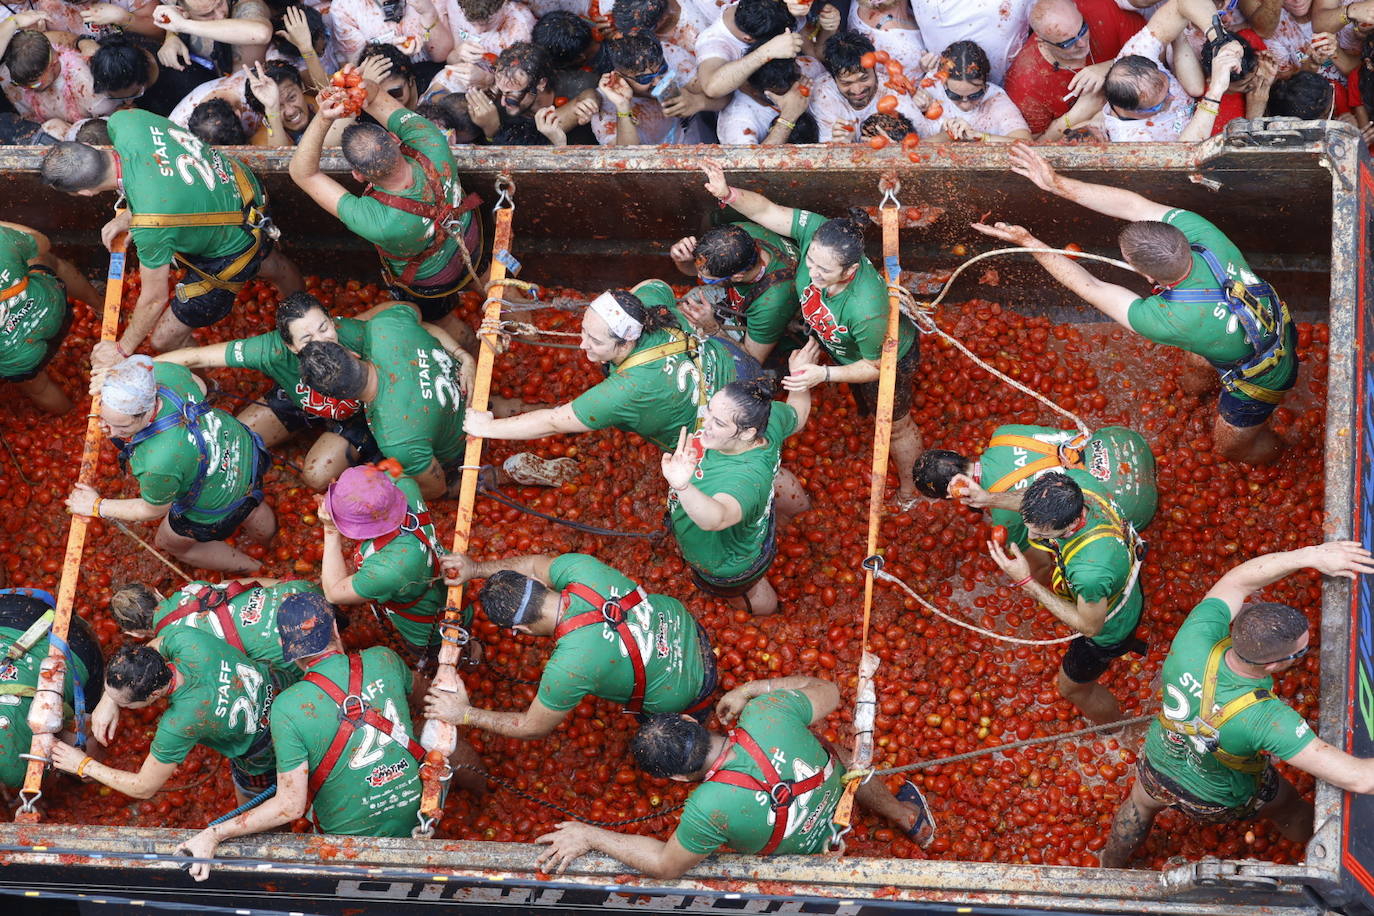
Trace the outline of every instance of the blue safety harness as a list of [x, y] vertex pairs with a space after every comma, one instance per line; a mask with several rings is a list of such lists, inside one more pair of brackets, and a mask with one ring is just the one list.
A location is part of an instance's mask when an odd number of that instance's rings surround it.
[[1214, 288], [1194, 289], [1165, 289], [1158, 294], [1165, 302], [1214, 305], [1219, 302], [1225, 305], [1242, 329], [1253, 352], [1251, 356], [1234, 363], [1220, 363], [1209, 360], [1221, 375], [1221, 381], [1226, 390], [1243, 394], [1253, 399], [1273, 404], [1279, 403], [1283, 393], [1256, 385], [1252, 380], [1277, 366], [1289, 353], [1288, 339], [1292, 321], [1288, 308], [1269, 284], [1265, 282], [1247, 285], [1228, 276], [1214, 253], [1204, 246], [1193, 244], [1189, 248], [1203, 259], [1218, 285]]
[[169, 388], [160, 384], [157, 389], [158, 396], [173, 406], [174, 411], [154, 420], [123, 443], [116, 439], [121, 463], [127, 466], [137, 446], [163, 432], [180, 427], [188, 432], [199, 453], [199, 461], [195, 478], [187, 492], [172, 503], [172, 511], [181, 516], [194, 506], [198, 512], [218, 519], [226, 517], [236, 511], [249, 499], [261, 500], [264, 494], [258, 484], [260, 463], [267, 454], [265, 445], [255, 432], [248, 430], [254, 444], [252, 478], [255, 482], [250, 492], [220, 509], [208, 509], [195, 506], [210, 471], [210, 454], [201, 420], [214, 409], [208, 402], [185, 399]]
[[[87, 740], [85, 724], [87, 718], [84, 685], [78, 670], [74, 663], [73, 651], [67, 642], [50, 629], [47, 635], [51, 644], [57, 647], [66, 660], [67, 670], [71, 672], [73, 683], [73, 707], [76, 735], [76, 746], [84, 750]], [[55, 611], [57, 602], [55, 597], [48, 591], [34, 588], [0, 588], [0, 595], [13, 595], [37, 599]], [[12, 664], [7, 661], [3, 664]]]

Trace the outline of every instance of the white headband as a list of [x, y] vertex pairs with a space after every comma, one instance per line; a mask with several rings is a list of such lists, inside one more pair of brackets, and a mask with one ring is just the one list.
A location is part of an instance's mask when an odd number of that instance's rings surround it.
[[612, 334], [623, 340], [630, 341], [637, 340], [642, 334], [643, 324], [627, 313], [610, 292], [605, 292], [591, 302], [589, 308], [600, 316], [607, 324]]
[[126, 359], [109, 370], [102, 384], [101, 393], [103, 405], [127, 416], [139, 416], [148, 412], [155, 402], [157, 388], [153, 361], [149, 356], [135, 355]]

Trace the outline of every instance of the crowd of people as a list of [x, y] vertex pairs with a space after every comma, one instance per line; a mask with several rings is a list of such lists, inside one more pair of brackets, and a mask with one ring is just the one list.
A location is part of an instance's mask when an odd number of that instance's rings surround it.
[[[1219, 133], [1232, 119], [1269, 116], [1344, 120], [1364, 130], [1371, 121], [1362, 93], [1374, 90], [1374, 5], [1336, 0], [709, 0], [182, 0], [25, 0], [27, 6], [0, 22], [1, 143], [108, 142], [108, 115], [131, 108], [165, 116], [209, 144], [288, 147], [300, 144], [319, 110], [318, 94], [342, 65], [388, 64], [383, 90], [442, 127], [452, 144], [579, 145], [870, 143], [1060, 141], [1193, 141]], [[346, 119], [333, 121], [322, 142], [335, 147]]]
[[[467, 436], [523, 441], [617, 427], [658, 446], [667, 523], [698, 590], [758, 616], [780, 610], [769, 576], [781, 527], [811, 506], [805, 488], [782, 464], [783, 442], [807, 426], [817, 386], [847, 384], [863, 426], [876, 415], [891, 292], [865, 253], [863, 211], [833, 219], [732, 185], [718, 164], [703, 164], [703, 195], [724, 207], [724, 219], [670, 247], [674, 267], [695, 285], [683, 299], [658, 278], [596, 294], [582, 313], [579, 349], [606, 377], [565, 405], [499, 400], [471, 410], [477, 334], [455, 311], [461, 290], [488, 288], [482, 205], [461, 186], [446, 128], [457, 111], [498, 141], [533, 110], [539, 133], [624, 139], [641, 129], [706, 130], [695, 114], [753, 104], [760, 134], [773, 137], [771, 106], [835, 126], [869, 119], [877, 67], [939, 68], [943, 76], [875, 117], [930, 128], [931, 105], [980, 115], [941, 122], [948, 139], [1010, 140], [1009, 163], [1031, 186], [1121, 220], [1120, 254], [1156, 291], [1105, 284], [1064, 254], [1035, 255], [1054, 280], [1135, 335], [1185, 351], [1184, 391], [1216, 400], [1216, 449], [1236, 462], [1272, 463], [1284, 447], [1268, 420], [1299, 377], [1295, 324], [1280, 295], [1204, 215], [1060, 175], [1033, 145], [1020, 105], [1048, 132], [1057, 121], [1136, 137], [1163, 125], [1206, 134], [1232, 85], [1250, 101], [1283, 71], [1228, 38], [1241, 17], [1276, 36], [1374, 21], [1374, 4], [1166, 1], [1139, 30], [1133, 13], [1056, 0], [1017, 4], [1034, 31], [980, 3], [861, 4], [844, 15], [747, 0], [700, 21], [678, 3], [615, 6], [628, 32], [550, 49], [524, 38], [594, 34], [577, 12], [523, 7], [335, 0], [328, 16], [242, 0], [233, 7], [82, 6], [72, 29], [124, 27], [94, 43], [15, 28], [61, 12], [45, 8], [7, 19], [11, 77], [29, 40], [50, 58], [11, 99], [84, 104], [82, 72], [136, 104], [95, 122], [67, 108], [80, 139], [59, 141], [43, 158], [42, 180], [56, 192], [116, 200], [101, 240], [136, 252], [142, 289], [120, 335], [93, 347], [90, 385], [136, 494], [118, 498], [78, 484], [65, 503], [74, 515], [156, 525], [155, 547], [194, 567], [227, 575], [164, 595], [146, 582], [118, 588], [109, 606], [127, 641], [107, 660], [81, 620], [73, 624], [66, 703], [90, 714], [90, 742], [58, 741], [51, 765], [137, 798], [156, 793], [198, 743], [230, 758], [235, 792], [260, 803], [186, 841], [185, 851], [208, 860], [221, 842], [310, 816], [324, 833], [404, 837], [416, 825], [423, 758], [413, 714], [528, 741], [548, 737], [587, 695], [612, 700], [638, 719], [633, 757], [652, 776], [698, 783], [668, 841], [568, 823], [546, 837], [541, 864], [556, 870], [597, 849], [655, 877], [676, 877], [721, 847], [754, 854], [823, 852], [834, 844], [848, 756], [810, 731], [842, 701], [835, 683], [787, 673], [717, 694], [716, 649], [679, 596], [650, 594], [628, 574], [586, 554], [475, 557], [446, 552], [428, 506], [457, 495]], [[924, 498], [958, 500], [1006, 530], [986, 546], [998, 569], [1074, 633], [1056, 672], [1057, 689], [1092, 724], [1121, 721], [1121, 704], [1099, 680], [1119, 657], [1142, 652], [1144, 535], [1158, 503], [1154, 455], [1138, 431], [1002, 425], [975, 457], [925, 445], [910, 413], [922, 350], [915, 321], [897, 322], [890, 512]], [[1163, 668], [1163, 700], [1101, 862], [1123, 866], [1166, 806], [1211, 823], [1268, 816], [1295, 842], [1311, 837], [1313, 808], [1273, 766], [1271, 756], [1352, 792], [1374, 793], [1374, 765], [1322, 740], [1271, 688], [1308, 651], [1310, 622], [1301, 609], [1247, 598], [1300, 568], [1352, 578], [1374, 571], [1369, 550], [1335, 541], [1250, 559], [1221, 578], [1180, 628]], [[161, 79], [182, 79], [194, 66], [244, 93], [268, 141], [296, 143], [289, 176], [325, 211], [375, 247], [391, 299], [355, 317], [335, 317], [303, 288], [257, 176], [176, 116]], [[94, 304], [100, 295], [34, 228], [0, 224], [3, 376], [51, 414], [72, 406], [46, 369], [72, 319], [69, 296]], [[474, 708], [461, 682], [430, 684], [448, 585], [482, 580], [472, 615], [552, 643], [537, 693], [524, 711]], [[231, 537], [271, 543], [279, 523], [262, 491], [271, 448], [294, 436], [309, 440], [301, 481], [321, 492], [321, 581], [267, 579]], [[0, 638], [10, 640], [0, 746], [6, 784], [18, 784], [51, 595], [14, 589], [0, 594]], [[279, 288], [275, 327], [249, 338], [194, 345], [193, 332], [224, 320], [255, 276]], [[938, 815], [911, 781], [894, 791], [873, 779], [855, 800], [924, 845], [936, 835]], [[126, 710], [166, 703], [140, 769], [114, 768], [102, 755]], [[580, 475], [578, 461], [520, 452], [496, 470], [494, 484], [559, 486]], [[218, 405], [194, 369], [253, 369], [273, 386], [236, 415]], [[359, 56], [364, 117], [348, 117], [343, 99], [300, 92], [337, 61]], [[388, 645], [347, 653], [338, 635], [352, 608], [370, 606], [394, 629]], [[481, 760], [461, 737], [451, 755], [453, 786], [482, 791]], [[1080, 97], [1070, 110], [1057, 85], [1034, 109], [1018, 96], [1018, 72], [1044, 68], [1035, 90], [1059, 79]], [[319, 168], [331, 136], [366, 189], [356, 194]], [[992, 221], [973, 228], [1018, 246], [1043, 247], [1027, 228]], [[806, 95], [792, 90], [807, 48], [824, 54]], [[275, 15], [308, 74], [300, 74], [280, 43], [265, 64]], [[100, 62], [128, 51], [132, 76], [120, 84]], [[433, 86], [456, 87], [424, 102], [414, 77], [428, 63]], [[1300, 64], [1283, 81], [1317, 78], [1329, 110], [1333, 82]], [[612, 62], [614, 75], [580, 69], [591, 60]], [[1310, 61], [1322, 32], [1294, 52]], [[139, 42], [166, 34], [157, 54]]]

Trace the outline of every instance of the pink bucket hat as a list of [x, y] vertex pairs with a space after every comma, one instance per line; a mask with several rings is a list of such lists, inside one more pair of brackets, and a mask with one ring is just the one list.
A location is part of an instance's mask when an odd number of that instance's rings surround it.
[[387, 473], [369, 465], [347, 468], [328, 489], [325, 501], [339, 531], [345, 536], [355, 540], [373, 539], [400, 528], [408, 509], [406, 497]]

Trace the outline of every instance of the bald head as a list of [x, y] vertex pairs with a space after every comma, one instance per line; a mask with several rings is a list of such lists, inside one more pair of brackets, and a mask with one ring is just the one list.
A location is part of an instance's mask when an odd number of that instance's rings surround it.
[[[1063, 61], [1073, 61], [1085, 58], [1089, 50], [1088, 36], [1084, 30], [1085, 21], [1074, 0], [1036, 0], [1030, 11], [1030, 25], [1036, 37], [1041, 40], [1041, 48], [1049, 53], [1056, 59]], [[1073, 42], [1067, 47], [1058, 47], [1065, 42]]]

